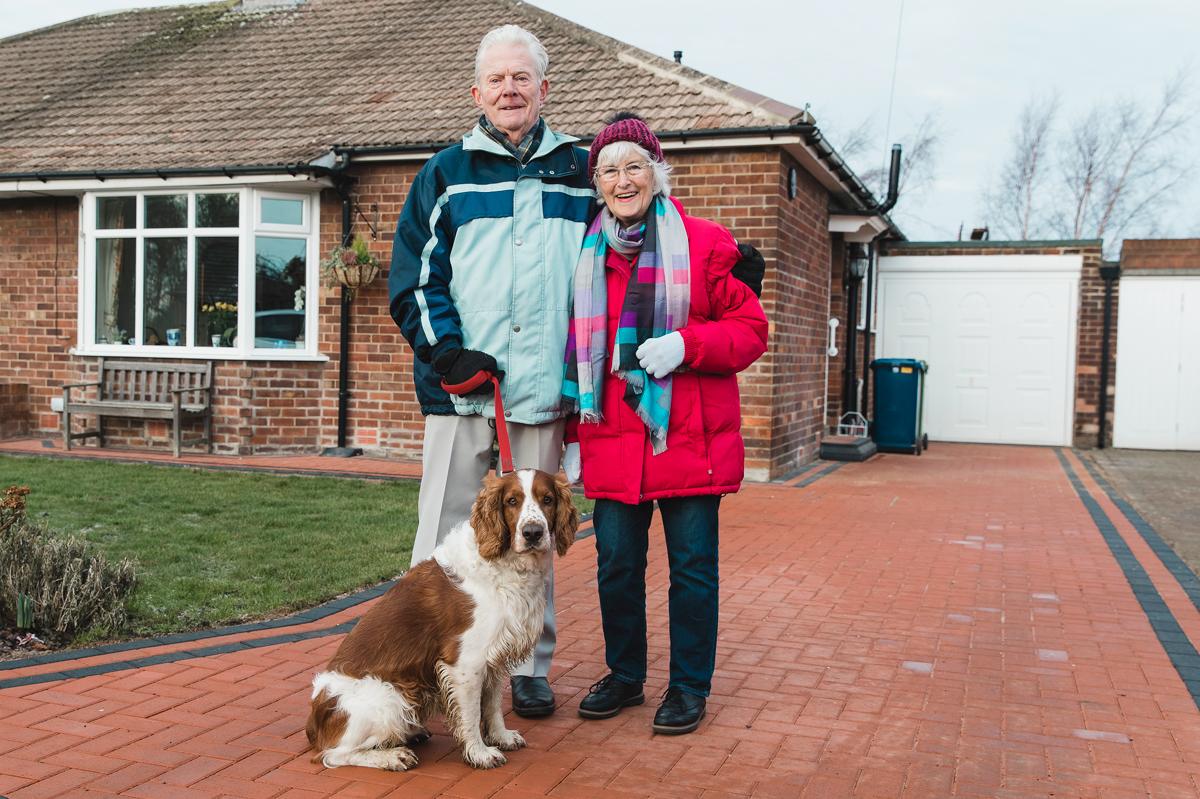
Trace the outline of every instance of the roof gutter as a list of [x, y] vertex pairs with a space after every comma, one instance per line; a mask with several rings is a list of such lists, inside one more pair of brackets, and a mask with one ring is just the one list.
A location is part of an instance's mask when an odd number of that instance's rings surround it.
[[316, 162], [262, 166], [230, 165], [226, 166], [88, 170], [76, 170], [56, 172], [44, 171], [0, 173], [0, 199], [18, 198], [29, 194], [47, 196], [78, 196], [87, 192], [144, 190], [153, 180], [161, 181], [162, 187], [212, 188], [221, 189], [232, 184], [243, 185], [308, 188], [315, 185], [332, 186], [337, 172], [326, 164], [323, 157]]
[[[813, 125], [795, 125], [717, 128], [711, 129], [670, 130], [655, 132], [660, 140], [680, 140], [716, 138], [738, 138], [750, 136], [803, 135], [810, 129], [815, 129]], [[379, 145], [334, 145], [332, 149], [336, 155], [344, 154], [352, 157], [376, 155], [399, 155], [429, 153], [436, 152], [458, 143], [462, 139], [456, 138], [451, 140], [430, 140], [422, 142]], [[587, 145], [593, 137], [580, 135], [580, 142]]]
[[294, 177], [302, 173], [318, 176], [328, 176], [332, 170], [327, 167], [299, 162], [292, 164], [284, 164], [269, 166], [262, 165], [256, 166], [232, 165], [209, 167], [190, 167], [82, 170], [57, 172], [40, 170], [30, 172], [0, 173], [0, 181], [38, 181], [44, 183], [62, 180], [99, 180], [157, 177], [161, 179], [180, 177], [231, 177], [247, 175], [261, 175], [286, 173]]

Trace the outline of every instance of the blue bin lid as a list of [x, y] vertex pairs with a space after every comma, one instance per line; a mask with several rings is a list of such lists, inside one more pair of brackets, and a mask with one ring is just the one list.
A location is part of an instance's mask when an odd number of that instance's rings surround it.
[[928, 364], [924, 361], [919, 359], [901, 358], [880, 358], [872, 361], [870, 365], [872, 369], [890, 369], [894, 367], [907, 367], [915, 369], [919, 369], [923, 372], [928, 371]]

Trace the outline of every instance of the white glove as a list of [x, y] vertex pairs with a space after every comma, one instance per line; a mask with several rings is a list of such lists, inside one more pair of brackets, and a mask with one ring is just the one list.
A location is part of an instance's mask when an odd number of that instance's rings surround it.
[[580, 444], [576, 442], [566, 444], [566, 448], [562, 459], [562, 465], [569, 484], [578, 484], [580, 480], [582, 472], [582, 466], [580, 448]]
[[636, 351], [636, 355], [642, 368], [655, 378], [661, 378], [671, 373], [683, 363], [685, 348], [684, 341], [679, 331], [674, 331], [663, 336], [649, 339], [642, 343]]

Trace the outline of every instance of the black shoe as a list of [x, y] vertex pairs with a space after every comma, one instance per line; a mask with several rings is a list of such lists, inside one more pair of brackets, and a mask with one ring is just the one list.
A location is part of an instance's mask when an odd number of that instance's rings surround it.
[[644, 704], [644, 695], [641, 683], [627, 683], [610, 674], [591, 687], [587, 696], [581, 701], [578, 712], [581, 717], [592, 719], [601, 719], [615, 716], [624, 707]]
[[669, 687], [655, 716], [652, 728], [655, 733], [673, 735], [685, 734], [694, 731], [699, 725], [706, 712], [706, 701], [704, 697], [686, 693], [676, 687]]
[[555, 710], [555, 697], [549, 685], [547, 678], [515, 675], [511, 679], [512, 701], [512, 709], [519, 716], [527, 718], [536, 718], [550, 715]]

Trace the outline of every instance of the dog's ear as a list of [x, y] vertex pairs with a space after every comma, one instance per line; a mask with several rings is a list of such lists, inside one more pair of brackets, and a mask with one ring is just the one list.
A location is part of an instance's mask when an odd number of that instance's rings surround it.
[[489, 476], [484, 480], [484, 486], [473, 504], [470, 522], [475, 534], [477, 546], [480, 556], [487, 560], [498, 558], [508, 549], [510, 538], [502, 505], [504, 482], [501, 478]]
[[569, 485], [565, 480], [555, 477], [554, 484], [556, 495], [556, 506], [555, 517], [553, 522], [555, 543], [557, 553], [560, 557], [566, 554], [567, 550], [574, 542], [579, 522], [579, 514], [574, 502], [572, 492]]

